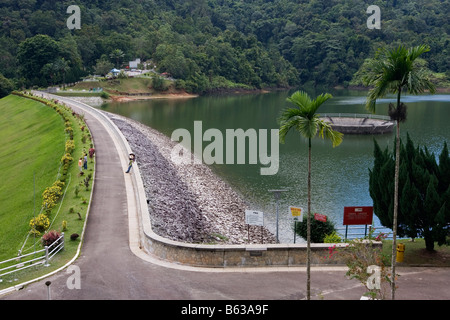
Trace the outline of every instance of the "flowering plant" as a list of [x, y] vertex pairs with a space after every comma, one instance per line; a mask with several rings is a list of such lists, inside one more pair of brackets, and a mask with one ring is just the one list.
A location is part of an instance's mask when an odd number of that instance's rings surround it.
[[374, 229], [371, 229], [367, 238], [363, 239], [352, 239], [345, 248], [338, 249], [335, 244], [326, 249], [328, 254], [324, 259], [338, 259], [346, 264], [348, 268], [346, 275], [351, 279], [356, 279], [368, 289], [365, 294], [372, 299], [384, 299], [391, 285], [390, 276], [391, 272], [389, 258], [387, 255], [383, 254], [380, 246], [376, 243], [387, 237], [387, 234], [381, 233], [374, 237], [373, 235]]
[[39, 214], [38, 216], [32, 219], [31, 219], [29, 224], [31, 228], [31, 230], [30, 232], [35, 234], [40, 235], [40, 233], [45, 231], [50, 225], [50, 222], [48, 218], [45, 214]]
[[72, 156], [68, 153], [66, 153], [61, 159], [62, 164], [63, 162], [64, 168], [64, 169], [68, 169], [70, 164], [73, 160]]
[[64, 183], [58, 180], [52, 186], [45, 189], [42, 196], [43, 198], [42, 207], [49, 213], [53, 208], [62, 195], [62, 188], [64, 185]]
[[43, 235], [41, 239], [43, 247], [44, 246], [49, 246], [55, 242], [61, 237], [60, 233], [54, 230], [51, 230]]
[[73, 140], [67, 140], [65, 146], [65, 150], [66, 154], [71, 154], [75, 148], [75, 144]]

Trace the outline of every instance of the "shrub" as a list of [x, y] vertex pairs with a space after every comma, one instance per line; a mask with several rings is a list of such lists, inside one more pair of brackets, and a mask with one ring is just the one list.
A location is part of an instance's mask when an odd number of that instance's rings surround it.
[[391, 279], [390, 256], [383, 253], [382, 247], [378, 246], [375, 242], [384, 237], [384, 233], [374, 237], [374, 229], [369, 230], [369, 236], [364, 239], [352, 239], [345, 248], [336, 248], [336, 245], [328, 248], [328, 259], [337, 259], [344, 262], [348, 268], [346, 276], [352, 279], [356, 279], [368, 290], [363, 294], [371, 299], [385, 299], [388, 292], [392, 284]]
[[70, 164], [72, 160], [73, 162], [73, 159], [69, 153], [66, 153], [61, 159], [62, 164], [63, 162], [64, 169], [68, 169], [68, 168]]
[[[361, 239], [354, 239], [349, 244], [344, 253], [339, 253], [344, 260], [348, 268], [346, 275], [351, 279], [356, 279], [367, 288], [367, 292], [363, 295], [368, 296], [372, 299], [385, 299], [391, 285], [391, 275], [390, 260], [388, 255], [383, 254], [381, 249], [374, 246], [373, 240]], [[369, 285], [368, 281], [372, 274], [368, 272], [368, 268], [374, 266], [378, 267], [380, 284], [378, 288], [373, 288]]]
[[72, 233], [74, 234], [71, 234], [70, 238], [73, 242], [75, 240], [80, 236], [76, 233]]
[[[325, 222], [319, 221], [314, 219], [313, 215], [311, 215], [311, 242], [316, 243], [323, 243], [324, 239], [327, 234], [332, 234], [335, 230], [334, 224], [328, 220]], [[307, 238], [307, 218], [305, 214], [302, 222], [296, 223], [296, 227], [295, 232], [300, 236], [306, 240]]]
[[65, 146], [65, 150], [66, 154], [71, 154], [75, 148], [75, 144], [73, 140], [67, 140]]
[[64, 183], [58, 180], [52, 186], [45, 189], [43, 193], [43, 198], [42, 207], [49, 213], [56, 204], [62, 195], [62, 189], [64, 185]]
[[38, 235], [45, 231], [50, 225], [50, 222], [47, 216], [46, 215], [41, 213], [36, 217], [31, 219], [29, 225], [31, 229], [31, 233], [34, 233]]
[[54, 230], [51, 230], [43, 235], [41, 239], [43, 247], [44, 246], [49, 246], [58, 240], [61, 236], [62, 235], [58, 232]]
[[107, 92], [103, 91], [100, 96], [101, 96], [101, 98], [105, 99], [109, 99], [110, 96], [109, 95]]
[[73, 139], [73, 128], [71, 127], [66, 127], [65, 131], [68, 135], [69, 133], [70, 139]]
[[330, 234], [325, 235], [323, 243], [338, 243], [342, 242], [342, 240], [340, 236], [338, 235], [336, 231], [334, 231]]

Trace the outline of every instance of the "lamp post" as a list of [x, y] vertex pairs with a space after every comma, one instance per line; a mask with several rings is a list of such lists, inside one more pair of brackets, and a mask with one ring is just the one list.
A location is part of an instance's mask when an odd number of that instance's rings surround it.
[[283, 189], [271, 189], [273, 190], [268, 190], [268, 191], [273, 193], [275, 197], [276, 203], [276, 240], [278, 244], [279, 242], [279, 204], [279, 200], [282, 192], [285, 192], [289, 190]]
[[51, 300], [50, 291], [50, 289], [51, 281], [46, 281], [45, 284], [47, 287], [47, 300]]

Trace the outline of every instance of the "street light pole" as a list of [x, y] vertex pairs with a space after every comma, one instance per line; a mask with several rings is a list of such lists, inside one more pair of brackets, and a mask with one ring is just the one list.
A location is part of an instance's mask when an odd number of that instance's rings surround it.
[[50, 289], [51, 281], [46, 281], [45, 284], [47, 287], [47, 300], [51, 300]]
[[279, 200], [282, 192], [285, 192], [289, 190], [281, 189], [271, 189], [273, 190], [268, 190], [268, 191], [273, 193], [275, 197], [276, 203], [276, 240], [278, 244], [279, 242]]

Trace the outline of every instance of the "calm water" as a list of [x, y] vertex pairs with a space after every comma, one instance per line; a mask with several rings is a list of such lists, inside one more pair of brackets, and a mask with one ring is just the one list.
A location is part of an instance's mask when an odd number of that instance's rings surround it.
[[[174, 129], [185, 128], [193, 133], [193, 121], [202, 121], [203, 132], [209, 128], [217, 128], [225, 135], [225, 129], [279, 129], [277, 119], [284, 108], [290, 106], [285, 99], [294, 91], [262, 94], [235, 96], [214, 96], [175, 100], [159, 100], [125, 103], [113, 103], [104, 105], [102, 109], [131, 118], [156, 129], [170, 137]], [[358, 136], [346, 135], [340, 147], [332, 148], [331, 143], [318, 138], [314, 139], [312, 146], [312, 211], [324, 214], [335, 223], [338, 228], [342, 227], [344, 206], [369, 206], [373, 204], [368, 191], [368, 171], [373, 165], [373, 138], [383, 147], [389, 146], [391, 150], [396, 135], [392, 134], [369, 136]], [[276, 208], [274, 198], [268, 189], [289, 189], [282, 196], [279, 203], [279, 234], [280, 242], [293, 242], [292, 222], [288, 210], [288, 206], [299, 206], [307, 209], [307, 142], [296, 132], [289, 132], [285, 145], [280, 145], [280, 164], [278, 174], [271, 176], [260, 176], [260, 165], [213, 165], [214, 171], [245, 197], [251, 204], [253, 210], [264, 211], [265, 224], [275, 234]], [[409, 133], [415, 144], [426, 145], [430, 151], [439, 154], [445, 141], [450, 142], [450, 95], [424, 95], [420, 96], [404, 96], [402, 101], [408, 104], [408, 121], [401, 125], [402, 138]], [[328, 91], [335, 97], [321, 106], [318, 113], [366, 113], [364, 106], [366, 92], [336, 91]], [[387, 104], [396, 100], [394, 96], [379, 101], [376, 114], [387, 115]], [[374, 226], [379, 226], [379, 220], [374, 216]], [[204, 142], [204, 148], [210, 142]]]

